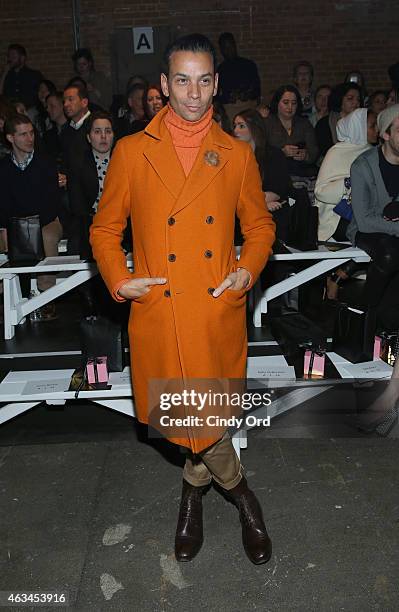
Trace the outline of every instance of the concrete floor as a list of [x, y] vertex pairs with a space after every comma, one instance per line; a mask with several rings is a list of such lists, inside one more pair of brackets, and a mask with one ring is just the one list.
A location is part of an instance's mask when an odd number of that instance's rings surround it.
[[256, 429], [249, 433], [249, 448], [241, 454], [249, 482], [259, 496], [274, 545], [274, 554], [269, 564], [255, 567], [247, 559], [241, 547], [240, 528], [236, 509], [211, 488], [204, 500], [205, 544], [194, 562], [178, 565], [173, 556], [173, 541], [180, 495], [182, 454], [162, 442], [146, 441], [141, 427], [138, 436], [132, 419], [95, 405], [74, 403], [62, 409], [39, 407], [0, 427], [0, 509], [1, 541], [0, 590], [69, 591], [72, 609], [86, 612], [108, 610], [123, 612], [184, 612], [199, 611], [236, 612], [259, 610], [264, 612], [397, 611], [399, 606], [398, 553], [399, 499], [398, 479], [399, 447], [397, 439], [326, 437], [311, 434], [307, 439], [295, 437], [302, 430], [293, 413], [276, 419], [276, 436], [283, 431], [284, 420], [293, 438], [273, 437], [266, 430]]

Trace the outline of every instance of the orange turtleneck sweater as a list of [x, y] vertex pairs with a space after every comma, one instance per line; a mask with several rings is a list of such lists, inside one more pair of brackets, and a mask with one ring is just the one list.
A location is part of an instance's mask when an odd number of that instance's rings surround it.
[[211, 106], [205, 115], [199, 120], [195, 122], [187, 121], [176, 114], [172, 107], [168, 103], [168, 111], [164, 118], [164, 121], [171, 135], [172, 141], [179, 159], [182, 165], [185, 175], [188, 176], [194, 164], [203, 140], [211, 128], [213, 113], [213, 107]]

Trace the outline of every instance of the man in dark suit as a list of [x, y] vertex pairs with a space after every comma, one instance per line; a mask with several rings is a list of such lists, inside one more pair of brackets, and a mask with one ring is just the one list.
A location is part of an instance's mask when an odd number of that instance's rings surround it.
[[89, 145], [86, 137], [88, 120], [90, 116], [88, 93], [83, 85], [78, 83], [64, 89], [64, 113], [69, 123], [63, 131], [60, 137], [68, 174], [68, 170], [72, 160], [81, 159], [86, 151], [89, 150]]
[[[84, 85], [80, 83], [77, 83], [72, 85], [68, 84], [63, 93], [63, 111], [68, 123], [62, 130], [59, 136], [67, 186], [74, 168], [84, 164], [84, 159], [90, 148], [87, 138], [87, 128], [90, 115], [88, 93]], [[77, 217], [71, 214], [69, 221], [68, 236], [68, 254], [75, 254], [79, 252], [77, 245], [78, 244], [80, 229]]]

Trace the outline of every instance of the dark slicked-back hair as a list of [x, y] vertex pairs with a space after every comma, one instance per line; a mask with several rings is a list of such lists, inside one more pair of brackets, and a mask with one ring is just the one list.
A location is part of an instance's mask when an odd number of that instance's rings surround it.
[[67, 84], [64, 89], [64, 93], [67, 89], [73, 88], [77, 90], [79, 98], [82, 100], [83, 98], [89, 99], [89, 96], [88, 91], [84, 84], [83, 85], [84, 81], [78, 78], [76, 79], [71, 79]]
[[15, 113], [7, 118], [4, 125], [4, 137], [9, 134], [13, 135], [16, 131], [16, 126], [21, 125], [29, 124], [33, 125], [31, 119], [27, 116], [19, 113]]
[[217, 60], [216, 55], [216, 51], [210, 40], [205, 36], [201, 34], [190, 34], [177, 39], [166, 48], [163, 58], [164, 62], [164, 71], [166, 75], [168, 75], [170, 66], [170, 59], [173, 53], [180, 51], [188, 51], [196, 53], [202, 52], [208, 53], [212, 56], [214, 71], [216, 71]]

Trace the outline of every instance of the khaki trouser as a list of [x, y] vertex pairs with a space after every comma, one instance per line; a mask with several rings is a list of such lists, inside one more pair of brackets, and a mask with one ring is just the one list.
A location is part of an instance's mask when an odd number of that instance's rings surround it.
[[[55, 220], [42, 227], [42, 231], [44, 251], [46, 257], [53, 257], [58, 256], [58, 245], [62, 237], [63, 233], [62, 227], [58, 217]], [[39, 290], [43, 291], [55, 285], [56, 281], [56, 274], [40, 274], [38, 276], [37, 285]]]
[[243, 475], [243, 468], [233, 446], [230, 436], [226, 433], [222, 439], [198, 454], [193, 454], [189, 450], [183, 472], [183, 477], [187, 482], [193, 486], [203, 486], [209, 484], [213, 478], [222, 488], [229, 490], [235, 487], [240, 481]]

